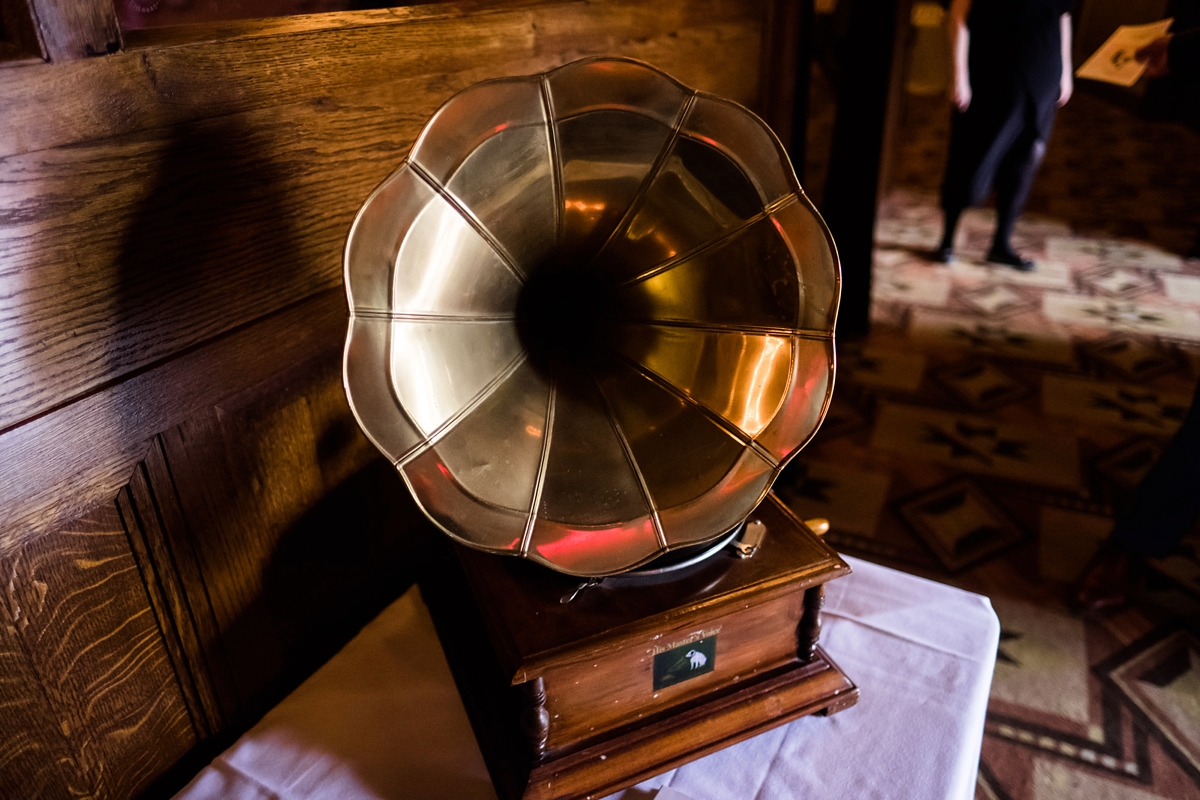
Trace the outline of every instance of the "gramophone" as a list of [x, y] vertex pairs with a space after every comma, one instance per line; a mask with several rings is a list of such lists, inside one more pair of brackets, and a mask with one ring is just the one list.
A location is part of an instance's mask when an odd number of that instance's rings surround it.
[[688, 88], [649, 65], [624, 58], [581, 60], [540, 75], [486, 81], [454, 95], [428, 122], [404, 163], [368, 197], [349, 232], [344, 275], [351, 312], [343, 373], [351, 406], [366, 435], [394, 464], [426, 516], [449, 537], [421, 584], [497, 788], [504, 797], [600, 796], [800, 715], [840, 710], [856, 702], [857, 688], [817, 646], [823, 583], [849, 571], [842, 560], [768, 491], [785, 464], [813, 436], [827, 409], [834, 379], [834, 325], [840, 286], [836, 252], [828, 230], [803, 192], [777, 139], [762, 121], [740, 105]]

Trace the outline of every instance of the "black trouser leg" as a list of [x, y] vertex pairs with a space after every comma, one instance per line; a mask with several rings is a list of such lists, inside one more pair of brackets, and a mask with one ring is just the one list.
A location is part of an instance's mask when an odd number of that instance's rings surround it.
[[951, 122], [951, 138], [941, 195], [941, 203], [944, 214], [944, 230], [940, 249], [952, 249], [958, 222], [962, 213], [972, 202], [973, 188], [977, 178], [978, 166], [986, 149], [986, 140], [978, 130], [979, 126], [972, 115], [965, 113], [954, 113]]
[[941, 243], [939, 249], [946, 250], [953, 249], [954, 239], [959, 218], [963, 210], [962, 205], [954, 208], [944, 208], [944, 231]]
[[976, 206], [983, 202], [993, 185], [1005, 155], [1009, 153], [1025, 128], [1025, 112], [1021, 107], [1014, 108], [1005, 103], [998, 105], [994, 97], [990, 100], [985, 92], [981, 91], [966, 112], [953, 114], [950, 145], [940, 201], [946, 218], [942, 247], [952, 247], [959, 216], [967, 207]]
[[1036, 175], [1046, 152], [1046, 143], [1031, 124], [1027, 124], [1026, 128], [1012, 145], [998, 167], [995, 179], [997, 222], [992, 248], [993, 253], [1012, 253], [1011, 237], [1015, 223], [1022, 213]]

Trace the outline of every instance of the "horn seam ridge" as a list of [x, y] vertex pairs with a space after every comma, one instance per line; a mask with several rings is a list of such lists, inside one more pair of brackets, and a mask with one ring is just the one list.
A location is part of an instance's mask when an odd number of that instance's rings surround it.
[[651, 267], [643, 272], [614, 284], [616, 288], [625, 288], [658, 276], [700, 256], [724, 246], [752, 227], [791, 204], [800, 201], [797, 193], [793, 192], [765, 206], [760, 211], [716, 237]]
[[621, 218], [605, 240], [589, 261], [587, 268], [591, 269], [617, 238], [626, 231], [641, 203], [658, 177], [661, 171], [680, 136], [683, 126], [696, 102], [696, 94], [693, 92], [684, 103], [670, 133], [663, 144]]
[[501, 261], [514, 275], [523, 286], [527, 281], [527, 277], [517, 266], [515, 260], [482, 222], [464, 205], [436, 180], [417, 162], [413, 161], [409, 164], [416, 175], [429, 185], [435, 193], [451, 206], [459, 215], [489, 246]]
[[612, 404], [593, 374], [592, 380], [605, 407], [606, 415], [638, 483], [640, 489], [646, 502], [649, 514], [660, 548], [665, 551], [669, 548], [659, 515], [657, 505], [627, 437], [614, 411]]
[[718, 334], [740, 334], [787, 337], [813, 341], [829, 341], [835, 338], [832, 333], [811, 329], [799, 329], [782, 327], [698, 322], [687, 320], [665, 318], [651, 321], [637, 320], [623, 320], [618, 324], [627, 326], [672, 328], [693, 330]]
[[466, 403], [457, 411], [423, 437], [424, 441], [396, 459], [393, 465], [400, 470], [421, 455], [434, 447], [495, 392], [497, 388], [505, 383], [525, 361], [527, 356], [526, 351], [521, 351], [492, 378]]
[[447, 314], [412, 312], [401, 312], [382, 310], [356, 310], [351, 313], [351, 318], [360, 319], [407, 322], [438, 322], [457, 323], [470, 322], [491, 323], [509, 321], [516, 319], [515, 314], [497, 314], [493, 315], [477, 314]]
[[564, 213], [565, 190], [561, 158], [561, 148], [558, 138], [557, 124], [553, 111], [552, 94], [548, 75], [543, 74], [540, 83], [543, 108], [546, 118], [546, 127], [554, 200], [555, 243], [562, 242], [565, 222]]
[[556, 412], [557, 390], [557, 385], [556, 381], [551, 381], [548, 396], [541, 453], [526, 522], [519, 551], [522, 556], [527, 556], [532, 543], [532, 539], [547, 474], [551, 444]]
[[724, 432], [736, 441], [753, 452], [757, 456], [774, 469], [778, 469], [779, 463], [761, 444], [731, 421], [709, 407], [678, 387], [663, 376], [621, 353], [614, 351], [615, 356], [628, 364], [646, 379], [695, 408]]

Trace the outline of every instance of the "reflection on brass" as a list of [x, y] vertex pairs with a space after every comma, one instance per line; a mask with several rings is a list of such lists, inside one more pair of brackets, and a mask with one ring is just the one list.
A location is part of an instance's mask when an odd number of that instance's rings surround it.
[[828, 519], [824, 518], [812, 518], [804, 521], [805, 526], [813, 533], [818, 536], [824, 536], [830, 529], [830, 523]]
[[801, 190], [779, 141], [759, 119], [735, 103], [692, 90], [647, 65], [626, 59], [585, 59], [541, 75], [477, 83], [449, 100], [428, 122], [405, 162], [369, 196], [351, 228], [345, 252], [345, 280], [351, 315], [344, 364], [346, 390], [355, 415], [372, 442], [394, 462], [423, 511], [446, 533], [475, 548], [523, 556], [574, 576], [604, 576], [632, 569], [672, 549], [712, 541], [741, 522], [764, 497], [777, 474], [820, 425], [833, 387], [833, 332], [839, 289], [837, 258], [827, 229]]

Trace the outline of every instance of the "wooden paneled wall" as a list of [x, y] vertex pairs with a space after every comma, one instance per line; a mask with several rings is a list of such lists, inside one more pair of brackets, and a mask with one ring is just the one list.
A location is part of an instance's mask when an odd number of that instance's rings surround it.
[[537, 72], [588, 54], [620, 54], [648, 60], [693, 85], [769, 111], [781, 103], [762, 78], [773, 19], [788, 18], [780, 2], [736, 0], [491, 0], [122, 34], [104, 0], [3, 0], [6, 44], [0, 60], [0, 797], [129, 797], [175, 790], [213, 745], [229, 740], [330, 654], [411, 581], [424, 523], [399, 479], [357, 431], [340, 386], [340, 355], [346, 320], [340, 261], [345, 234], [361, 201], [402, 159], [424, 120], [453, 92], [483, 78]]

